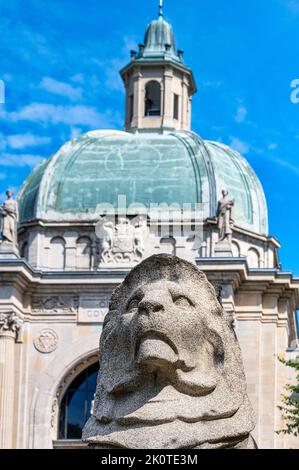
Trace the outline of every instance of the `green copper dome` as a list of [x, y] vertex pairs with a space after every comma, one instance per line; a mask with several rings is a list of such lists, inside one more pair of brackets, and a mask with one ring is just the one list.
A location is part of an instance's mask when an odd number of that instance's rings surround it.
[[144, 43], [144, 48], [143, 57], [155, 57], [159, 56], [164, 55], [166, 50], [166, 46], [168, 45], [169, 53], [176, 57], [175, 41], [172, 26], [164, 20], [161, 15], [157, 20], [152, 21], [148, 26], [145, 34]]
[[139, 45], [139, 52], [131, 51], [131, 62], [122, 68], [120, 72], [121, 76], [132, 67], [137, 65], [148, 66], [166, 64], [168, 63], [176, 67], [180, 71], [186, 71], [191, 77], [190, 87], [194, 93], [197, 91], [194, 77], [192, 71], [184, 62], [183, 56], [184, 54], [182, 50], [176, 51], [175, 42], [175, 38], [172, 25], [163, 18], [162, 6], [160, 6], [158, 19], [151, 21], [147, 26], [144, 38], [144, 43]]
[[99, 207], [105, 203], [117, 209], [119, 203], [118, 195], [125, 196], [127, 207], [140, 203], [147, 208], [152, 204], [203, 204], [204, 217], [215, 217], [217, 204], [223, 189], [228, 189], [230, 194], [235, 200], [235, 208], [234, 217], [237, 225], [258, 233], [267, 234], [267, 208], [262, 187], [256, 175], [245, 159], [228, 147], [218, 143], [204, 141], [193, 132], [183, 131], [160, 134], [134, 134], [116, 131], [93, 131], [78, 137], [67, 143], [52, 157], [37, 167], [25, 182], [18, 195], [21, 223], [37, 219], [48, 221], [66, 221], [97, 220], [100, 212]]

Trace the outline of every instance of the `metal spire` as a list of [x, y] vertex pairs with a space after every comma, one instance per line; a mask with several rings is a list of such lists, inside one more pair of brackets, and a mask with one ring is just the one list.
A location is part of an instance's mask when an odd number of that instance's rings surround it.
[[159, 17], [163, 17], [163, 0], [160, 0], [159, 11]]

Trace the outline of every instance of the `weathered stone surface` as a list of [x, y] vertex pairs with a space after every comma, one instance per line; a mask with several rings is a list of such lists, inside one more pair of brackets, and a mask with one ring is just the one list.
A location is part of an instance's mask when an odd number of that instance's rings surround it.
[[83, 438], [94, 448], [211, 448], [232, 447], [245, 448], [255, 446], [250, 434], [255, 425], [252, 409], [247, 396], [245, 378], [240, 350], [234, 330], [228, 322], [214, 290], [203, 273], [190, 263], [170, 255], [155, 255], [145, 260], [131, 271], [122, 284], [114, 292], [111, 299], [109, 312], [105, 319], [100, 345], [100, 373], [96, 394], [93, 415], [84, 427]]
[[138, 262], [144, 257], [144, 238], [147, 232], [146, 220], [143, 218], [136, 217], [132, 224], [130, 220], [126, 217], [122, 217], [117, 224], [105, 217], [104, 217], [96, 224], [96, 234], [100, 241], [100, 255], [99, 264], [107, 264]]
[[19, 216], [18, 208], [18, 204], [13, 198], [13, 193], [10, 190], [6, 191], [7, 199], [0, 207], [0, 229], [1, 241], [17, 246], [17, 224]]
[[228, 191], [224, 190], [223, 189], [222, 194], [223, 198], [218, 202], [217, 215], [217, 223], [219, 231], [219, 242], [225, 242], [230, 245], [232, 240], [233, 226], [234, 222], [232, 218], [232, 211], [235, 203], [234, 200], [230, 199], [229, 194], [228, 196]]

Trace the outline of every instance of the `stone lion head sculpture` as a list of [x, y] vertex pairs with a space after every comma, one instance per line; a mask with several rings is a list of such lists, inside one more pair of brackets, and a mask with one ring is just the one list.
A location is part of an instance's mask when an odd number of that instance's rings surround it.
[[145, 260], [133, 269], [112, 295], [109, 311], [105, 319], [100, 344], [100, 368], [93, 413], [83, 430], [83, 439], [93, 447], [104, 448], [225, 448], [230, 447], [243, 448], [254, 447], [254, 442], [250, 435], [255, 425], [251, 406], [246, 391], [246, 383], [239, 344], [232, 326], [228, 321], [214, 289], [205, 276], [195, 265], [171, 255], [155, 255]]

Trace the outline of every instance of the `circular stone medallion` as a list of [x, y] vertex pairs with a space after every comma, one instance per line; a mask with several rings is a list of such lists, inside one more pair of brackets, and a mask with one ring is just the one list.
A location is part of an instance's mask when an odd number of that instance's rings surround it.
[[45, 329], [40, 332], [40, 333], [38, 337], [34, 340], [34, 345], [37, 350], [43, 353], [50, 353], [56, 350], [58, 344], [59, 338], [56, 332], [50, 329]]

